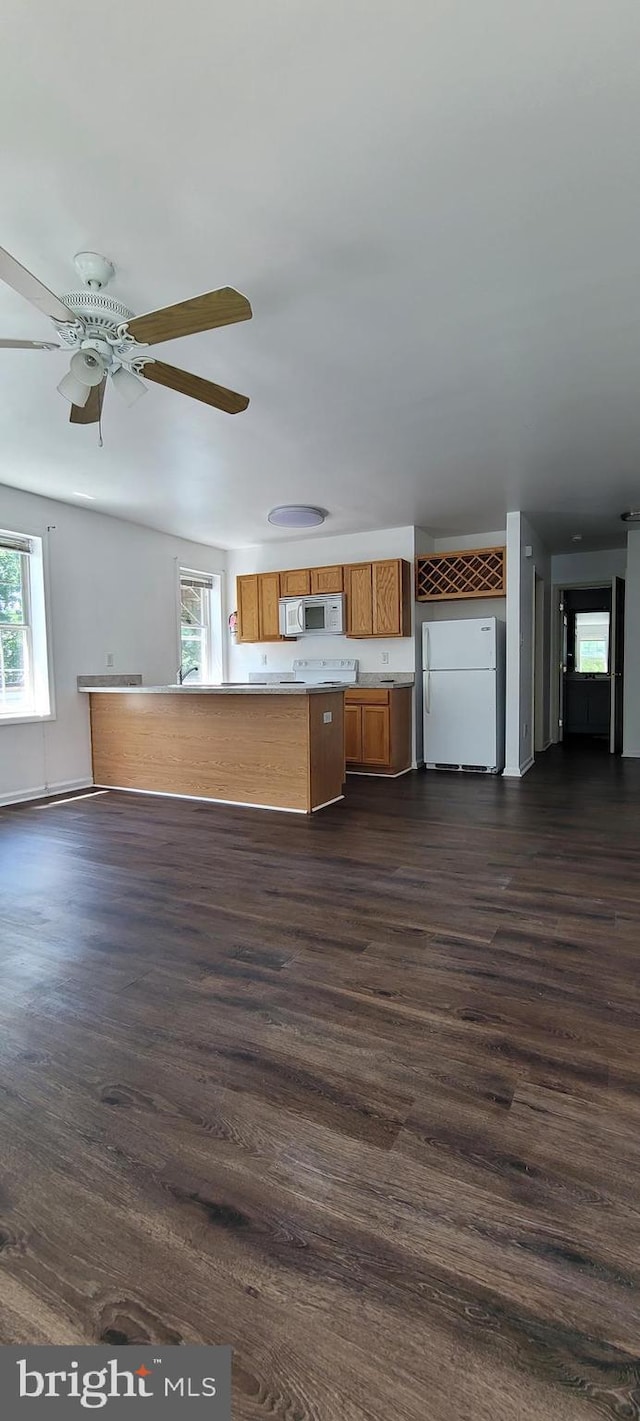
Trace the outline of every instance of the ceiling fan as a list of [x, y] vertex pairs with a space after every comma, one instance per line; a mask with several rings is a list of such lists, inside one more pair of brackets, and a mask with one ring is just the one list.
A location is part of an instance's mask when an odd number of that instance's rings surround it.
[[53, 322], [61, 342], [0, 339], [0, 348], [55, 350], [62, 349], [73, 351], [68, 373], [61, 380], [57, 389], [71, 404], [70, 422], [88, 424], [99, 422], [108, 378], [128, 406], [148, 390], [140, 376], [232, 414], [246, 410], [249, 398], [159, 360], [147, 353], [148, 347], [175, 338], [250, 319], [253, 313], [248, 299], [229, 286], [140, 316], [102, 291], [115, 272], [112, 263], [95, 252], [80, 252], [73, 261], [85, 287], [58, 298], [4, 249], [0, 248], [0, 279], [34, 305]]

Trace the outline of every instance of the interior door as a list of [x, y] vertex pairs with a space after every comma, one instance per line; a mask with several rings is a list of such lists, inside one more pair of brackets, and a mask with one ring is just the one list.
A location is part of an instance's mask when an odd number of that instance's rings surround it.
[[610, 748], [612, 753], [621, 754], [623, 747], [623, 717], [624, 671], [625, 605], [625, 579], [616, 576], [613, 580], [612, 595], [612, 633], [611, 656], [611, 717]]
[[565, 594], [561, 594], [561, 599], [559, 605], [560, 629], [560, 653], [558, 665], [559, 686], [558, 691], [558, 741], [562, 742], [564, 738], [565, 715], [565, 679], [568, 667], [568, 616], [563, 598]]

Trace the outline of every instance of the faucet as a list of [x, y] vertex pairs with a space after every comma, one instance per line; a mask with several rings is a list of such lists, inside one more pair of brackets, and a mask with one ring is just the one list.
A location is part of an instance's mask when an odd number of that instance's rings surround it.
[[179, 685], [183, 685], [190, 675], [199, 670], [197, 665], [192, 667], [187, 671], [185, 672], [182, 665], [179, 666], [177, 674], [177, 681]]

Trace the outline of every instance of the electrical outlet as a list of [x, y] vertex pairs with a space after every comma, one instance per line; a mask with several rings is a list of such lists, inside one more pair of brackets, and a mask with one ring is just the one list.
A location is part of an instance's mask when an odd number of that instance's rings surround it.
[[114, 657], [113, 653], [108, 653], [106, 659], [106, 664], [107, 668], [113, 668], [114, 664]]
[[385, 650], [381, 655], [381, 660], [383, 665], [389, 665], [389, 653]]
[[268, 657], [266, 653], [261, 654], [261, 666], [266, 667], [268, 663]]

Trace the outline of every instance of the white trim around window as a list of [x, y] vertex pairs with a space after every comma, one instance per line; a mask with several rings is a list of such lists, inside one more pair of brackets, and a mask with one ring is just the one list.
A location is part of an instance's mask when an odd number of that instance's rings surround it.
[[178, 665], [184, 674], [193, 668], [189, 677], [190, 684], [220, 684], [224, 675], [224, 651], [222, 617], [222, 574], [201, 571], [183, 566], [176, 561], [177, 634]]
[[0, 529], [0, 726], [51, 720], [54, 716], [48, 645], [46, 580], [43, 541], [39, 536]]

